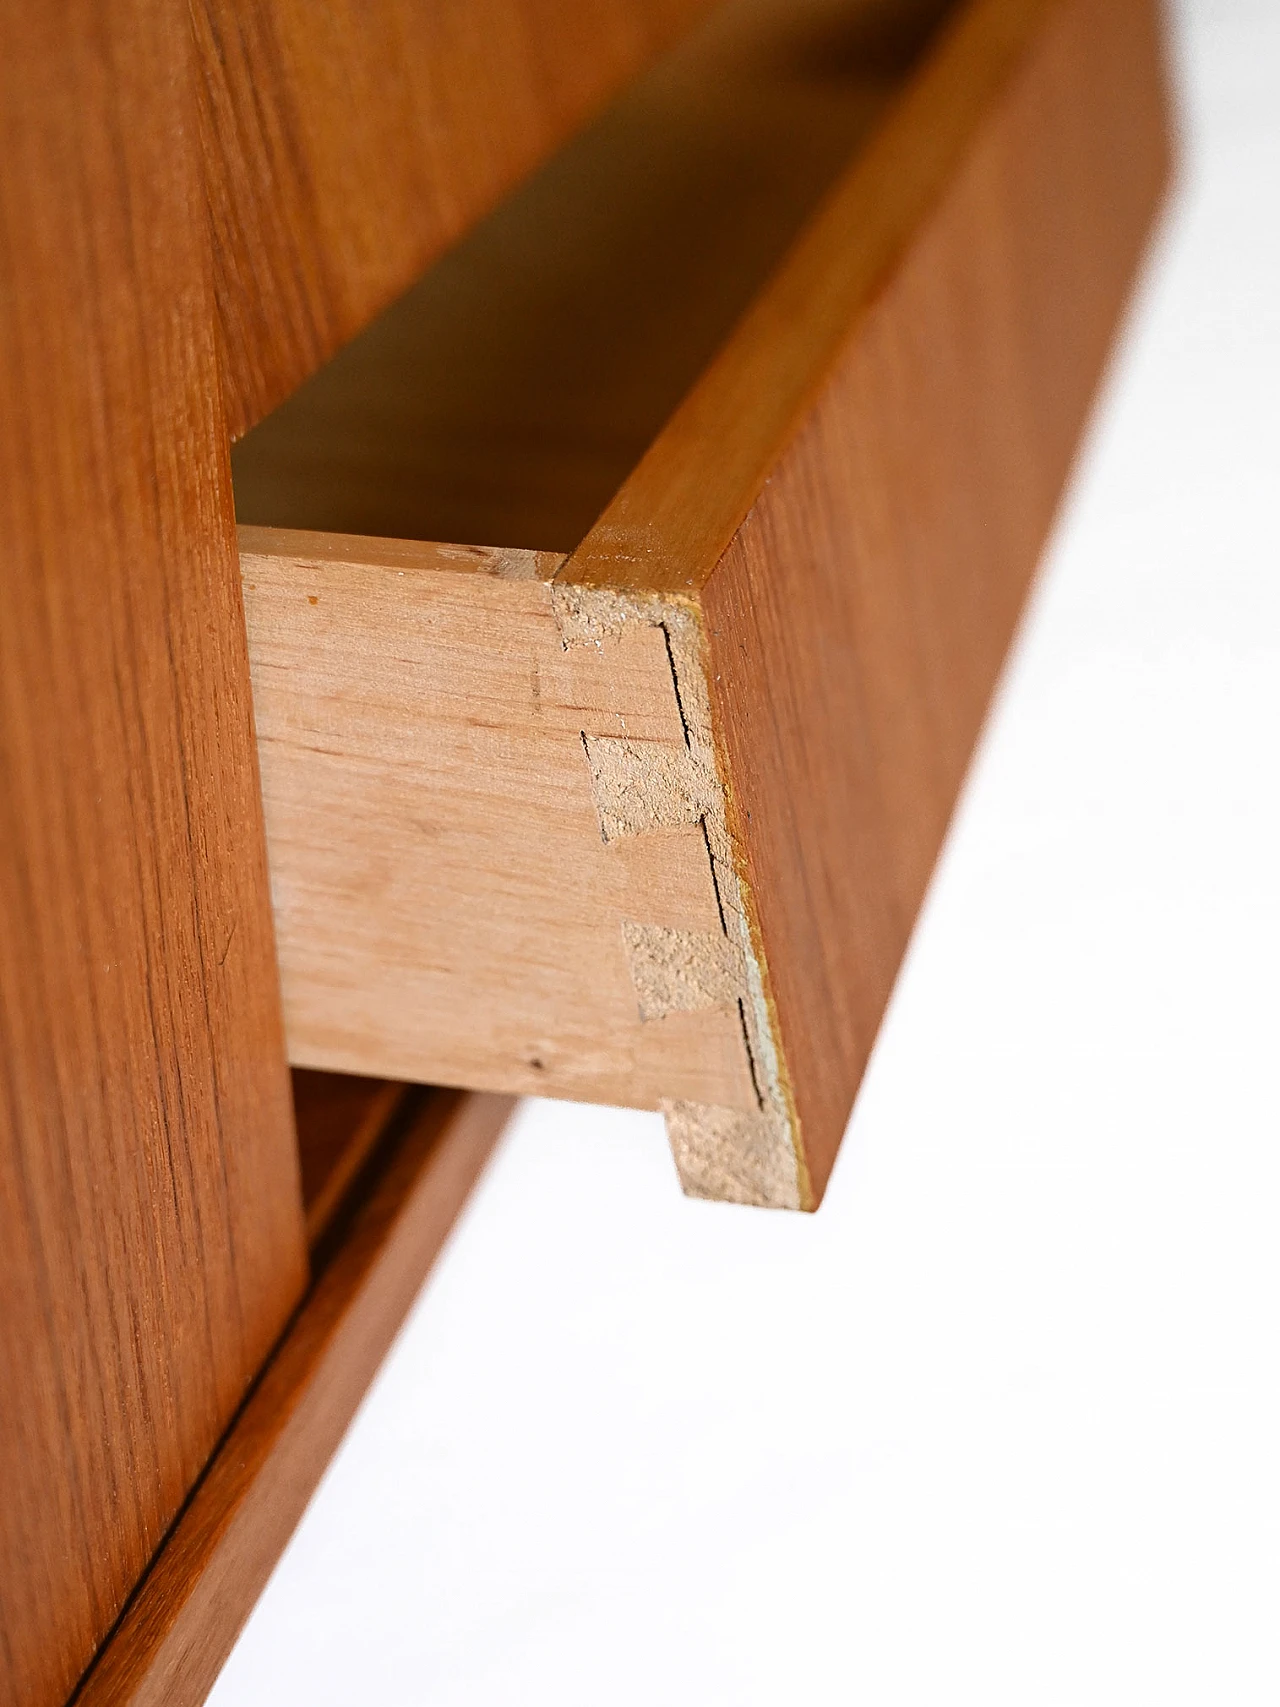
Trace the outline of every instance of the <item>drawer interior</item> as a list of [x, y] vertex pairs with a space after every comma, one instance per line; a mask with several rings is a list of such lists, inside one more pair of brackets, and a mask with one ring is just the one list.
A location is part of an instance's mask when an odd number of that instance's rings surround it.
[[237, 511], [240, 522], [339, 533], [572, 551], [587, 533], [908, 77], [950, 7], [947, 0], [728, 0], [698, 31], [637, 83], [232, 451]]

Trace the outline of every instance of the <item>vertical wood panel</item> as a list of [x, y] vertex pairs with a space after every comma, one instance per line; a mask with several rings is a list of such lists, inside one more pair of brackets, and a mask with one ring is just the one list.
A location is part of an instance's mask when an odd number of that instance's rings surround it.
[[1066, 0], [1052, 8], [1033, 51], [987, 118], [954, 183], [847, 344], [824, 389], [703, 591], [713, 690], [738, 813], [738, 830], [815, 1198], [820, 1198], [1065, 476], [1169, 164], [1157, 7], [1148, 0]]
[[0, 8], [0, 577], [0, 1407], [0, 1700], [36, 1707], [63, 1701], [120, 1609], [301, 1291], [305, 1257], [274, 957], [198, 155], [189, 28], [182, 6], [88, 2]]
[[75, 1700], [75, 1707], [196, 1707], [205, 1699], [484, 1165], [512, 1108], [507, 1098], [415, 1088], [380, 1140], [370, 1167], [338, 1217], [337, 1236], [317, 1252], [317, 1279]]

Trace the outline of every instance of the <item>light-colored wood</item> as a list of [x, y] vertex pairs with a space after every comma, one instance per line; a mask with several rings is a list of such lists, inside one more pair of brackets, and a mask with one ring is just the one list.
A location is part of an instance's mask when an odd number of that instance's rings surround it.
[[503, 1098], [420, 1091], [367, 1194], [344, 1214], [329, 1255], [298, 1312], [76, 1698], [76, 1707], [197, 1707], [207, 1694], [501, 1131], [511, 1105]]
[[4, 586], [0, 614], [0, 1701], [34, 1707], [62, 1704], [169, 1525], [302, 1290], [306, 1260], [279, 1002], [198, 156], [192, 128], [194, 73], [184, 8], [111, 0], [0, 8], [0, 522]]
[[200, 98], [227, 412], [233, 438], [263, 416], [365, 324], [616, 90], [705, 10], [708, 0], [328, 0], [194, 0], [190, 8], [201, 69]]
[[[686, 1190], [784, 1207], [817, 1205], [1168, 170], [1158, 15], [1150, 0], [972, 0], [958, 7], [918, 62], [893, 60], [901, 91], [719, 351], [568, 558], [501, 550], [250, 532], [242, 537], [289, 1035], [296, 1060], [663, 1107]], [[361, 400], [355, 425], [300, 399], [260, 441], [304, 477], [258, 487], [264, 515], [274, 489], [307, 514], [351, 473], [374, 525], [380, 396], [398, 335], [394, 326], [366, 373], [353, 347], [332, 397]], [[564, 544], [583, 521], [581, 458], [548, 462], [544, 517], [564, 480]], [[435, 448], [447, 434], [429, 410], [428, 455], [407, 483], [393, 453], [385, 488], [392, 519], [419, 473], [432, 510]], [[533, 514], [518, 496], [476, 506], [474, 533]], [[436, 334], [416, 328], [394, 399], [431, 382], [414, 361]], [[485, 421], [524, 420], [527, 370], [517, 365], [509, 419], [482, 385]], [[482, 434], [469, 447], [478, 491], [487, 482]], [[547, 220], [523, 225], [535, 268]], [[499, 486], [513, 464], [498, 433], [493, 457]], [[698, 924], [679, 924], [672, 912], [700, 894]], [[737, 1019], [733, 1094], [722, 1088]]]
[[[296, 1065], [652, 1107], [669, 1098], [753, 1107], [752, 1069], [736, 1000], [707, 1002], [694, 990], [651, 993], [646, 1018], [636, 989], [663, 944], [625, 933], [638, 924], [688, 940], [705, 938], [714, 964], [724, 938], [703, 804], [696, 799], [666, 633], [645, 622], [599, 640], [552, 598], [555, 555], [345, 540], [242, 528], [242, 559], [289, 1053]], [[625, 768], [634, 752], [660, 755], [671, 778], [665, 811]]]

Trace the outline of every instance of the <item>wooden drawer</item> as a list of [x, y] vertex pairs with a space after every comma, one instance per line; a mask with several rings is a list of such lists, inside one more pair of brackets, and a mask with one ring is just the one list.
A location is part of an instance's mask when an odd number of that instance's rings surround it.
[[238, 446], [232, 458], [289, 1055], [296, 1064], [403, 1079], [663, 1108], [686, 1191], [795, 1209], [818, 1204], [1168, 170], [1158, 17], [1152, 0], [970, 0], [966, 5], [733, 2]]

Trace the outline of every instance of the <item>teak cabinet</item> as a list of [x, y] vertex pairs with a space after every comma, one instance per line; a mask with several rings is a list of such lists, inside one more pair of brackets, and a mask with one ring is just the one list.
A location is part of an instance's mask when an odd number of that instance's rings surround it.
[[661, 1108], [687, 1192], [790, 1209], [817, 1206], [1116, 327], [1169, 166], [1159, 15], [1150, 0], [338, 0], [98, 0], [0, 18], [0, 494], [5, 572], [0, 642], [0, 1702], [201, 1701], [519, 1092]]

